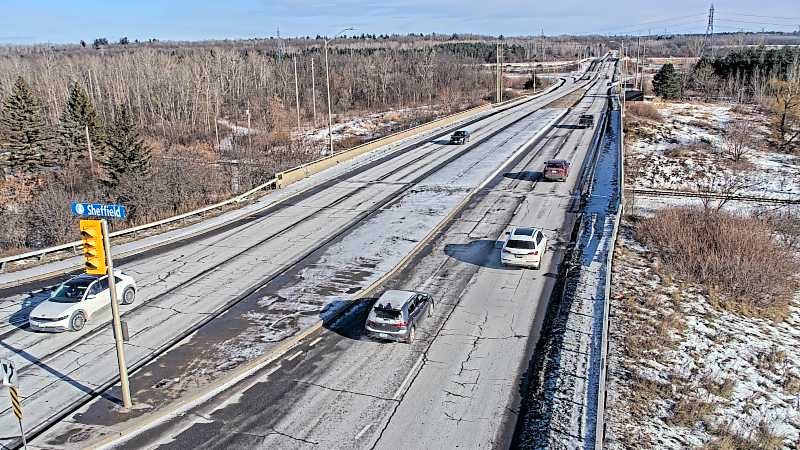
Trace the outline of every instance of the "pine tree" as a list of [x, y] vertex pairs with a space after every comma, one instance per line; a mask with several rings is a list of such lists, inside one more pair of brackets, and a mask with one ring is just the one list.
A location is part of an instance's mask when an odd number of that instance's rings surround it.
[[40, 105], [29, 86], [22, 77], [18, 77], [9, 94], [4, 100], [0, 122], [6, 140], [3, 144], [10, 152], [7, 158], [7, 166], [13, 171], [33, 175], [48, 167], [52, 167], [55, 163], [50, 146], [52, 138], [42, 114]]
[[672, 99], [679, 98], [681, 94], [681, 82], [679, 74], [675, 70], [673, 65], [669, 63], [663, 65], [659, 71], [653, 78], [653, 87], [655, 94], [665, 99]]
[[113, 121], [108, 133], [106, 144], [109, 153], [108, 158], [104, 163], [108, 172], [108, 183], [112, 186], [116, 186], [123, 177], [135, 178], [148, 176], [149, 170], [150, 149], [145, 144], [140, 135], [129, 108], [123, 104], [115, 108]]
[[72, 86], [65, 109], [60, 119], [59, 134], [60, 151], [58, 156], [62, 165], [66, 165], [78, 159], [83, 155], [87, 156], [88, 148], [86, 140], [86, 131], [87, 127], [93, 154], [99, 157], [102, 153], [105, 139], [100, 119], [87, 93], [79, 83], [75, 82]]

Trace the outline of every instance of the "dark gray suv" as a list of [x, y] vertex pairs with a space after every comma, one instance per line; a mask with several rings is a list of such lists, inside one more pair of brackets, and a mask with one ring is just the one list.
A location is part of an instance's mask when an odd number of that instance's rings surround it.
[[372, 338], [399, 341], [410, 343], [415, 339], [417, 326], [425, 319], [432, 315], [433, 305], [432, 297], [428, 294], [409, 291], [388, 290], [378, 299], [369, 314], [365, 325], [366, 335]]

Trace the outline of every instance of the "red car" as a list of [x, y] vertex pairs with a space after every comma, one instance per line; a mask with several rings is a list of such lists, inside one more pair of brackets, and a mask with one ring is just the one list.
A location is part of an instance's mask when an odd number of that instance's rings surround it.
[[555, 159], [546, 162], [543, 174], [545, 179], [551, 181], [566, 181], [569, 175], [570, 162], [565, 160]]

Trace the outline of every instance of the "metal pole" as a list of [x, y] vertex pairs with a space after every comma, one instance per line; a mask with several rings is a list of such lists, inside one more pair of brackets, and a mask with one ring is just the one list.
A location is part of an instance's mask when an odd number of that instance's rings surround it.
[[123, 404], [124, 408], [129, 410], [132, 406], [127, 369], [124, 353], [122, 329], [117, 294], [114, 277], [111, 249], [107, 222], [104, 218], [101, 222], [108, 273], [108, 283], [110, 292], [112, 313], [113, 326], [119, 370]]
[[25, 433], [23, 428], [22, 421], [21, 419], [18, 421], [23, 445], [23, 449], [27, 450], [27, 442]]
[[88, 127], [88, 125], [85, 125], [85, 131], [87, 143], [87, 147], [91, 173], [93, 174], [95, 173], [93, 159], [93, 155], [91, 146], [91, 142]]
[[314, 60], [315, 59], [311, 58], [311, 66], [312, 88], [312, 104], [313, 116], [314, 128], [317, 124], [316, 115], [316, 110], [315, 81], [314, 64]]
[[297, 68], [296, 57], [292, 56], [294, 68], [295, 83], [296, 105], [297, 121], [298, 131], [301, 127], [299, 98], [299, 90], [298, 81]]
[[247, 129], [248, 143], [248, 150], [252, 152], [252, 138], [251, 117], [251, 113], [249, 109], [250, 108], [246, 109], [247, 121], [247, 125], [248, 131]]
[[326, 75], [327, 95], [328, 117], [329, 144], [330, 154], [333, 154], [332, 122], [331, 109], [330, 85], [329, 74], [328, 51], [328, 41], [326, 40], [324, 44]]
[[496, 103], [500, 103], [500, 84], [499, 80], [500, 76], [500, 47], [498, 42], [496, 49]]

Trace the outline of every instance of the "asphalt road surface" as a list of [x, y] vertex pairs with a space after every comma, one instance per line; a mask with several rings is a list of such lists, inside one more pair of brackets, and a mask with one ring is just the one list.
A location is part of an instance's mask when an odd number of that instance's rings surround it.
[[[363, 336], [363, 324], [371, 302], [367, 299], [324, 331], [307, 337], [299, 347], [208, 401], [167, 419], [122, 443], [125, 448], [211, 448], [507, 448], [516, 420], [522, 376], [538, 339], [547, 304], [578, 212], [581, 168], [587, 159], [593, 130], [575, 127], [579, 115], [589, 111], [598, 116], [605, 103], [606, 84], [602, 81], [595, 84], [575, 108], [537, 144], [517, 158], [506, 171], [497, 175], [408, 267], [388, 282], [385, 287], [430, 292], [436, 301], [433, 319], [417, 330], [418, 340], [411, 345], [372, 341]], [[544, 229], [550, 246], [540, 270], [509, 269], [499, 264], [500, 242], [509, 226], [532, 226]], [[545, 182], [539, 178], [545, 161], [552, 158], [570, 159], [573, 164], [569, 179], [562, 183]], [[603, 70], [610, 73], [612, 66], [608, 63]]]
[[[451, 146], [441, 141], [426, 142], [417, 147], [364, 165], [361, 169], [343, 174], [324, 185], [324, 189], [308, 189], [234, 227], [182, 244], [127, 260], [120, 268], [135, 277], [140, 287], [135, 304], [122, 309], [132, 335], [126, 347], [129, 366], [164, 351], [165, 345], [193, 330], [197, 324], [211, 319], [252, 294], [268, 282], [289, 271], [310, 266], [302, 262], [345, 240], [366, 243], [375, 234], [374, 217], [396, 210], [409, 212], [408, 221], [402, 214], [393, 221], [377, 221], [385, 227], [397, 226], [399, 231], [384, 234], [406, 236], [408, 242], [393, 243], [388, 249], [407, 249], [433, 227], [442, 216], [521, 145], [561, 112], [541, 107], [585, 83], [569, 80], [560, 90], [466, 127], [472, 132], [472, 142], [466, 146]], [[5, 329], [0, 344], [0, 357], [13, 359], [18, 366], [27, 430], [55, 419], [61, 412], [103, 392], [117, 370], [107, 313], [91, 319], [83, 331], [75, 333], [39, 333], [15, 326]], [[335, 308], [335, 301], [323, 291], [314, 302], [292, 301], [283, 296], [265, 306], [270, 314], [295, 315], [261, 351]], [[2, 301], [7, 323], [19, 323], [19, 317], [44, 297], [41, 293], [29, 295], [15, 293]], [[6, 409], [0, 411], [0, 442], [14, 442], [17, 425]], [[380, 276], [380, 264], [364, 264], [363, 284]], [[362, 248], [368, 254], [387, 245], [383, 240]], [[366, 342], [380, 353], [394, 347]], [[454, 186], [445, 190], [421, 189], [427, 182], [429, 186]], [[407, 230], [402, 224], [417, 221], [422, 225]], [[113, 394], [105, 393], [105, 400], [114, 402]], [[389, 262], [403, 251], [384, 257]], [[411, 348], [394, 346], [401, 353]], [[298, 297], [306, 291], [294, 289]], [[288, 283], [279, 285], [292, 290]]]

